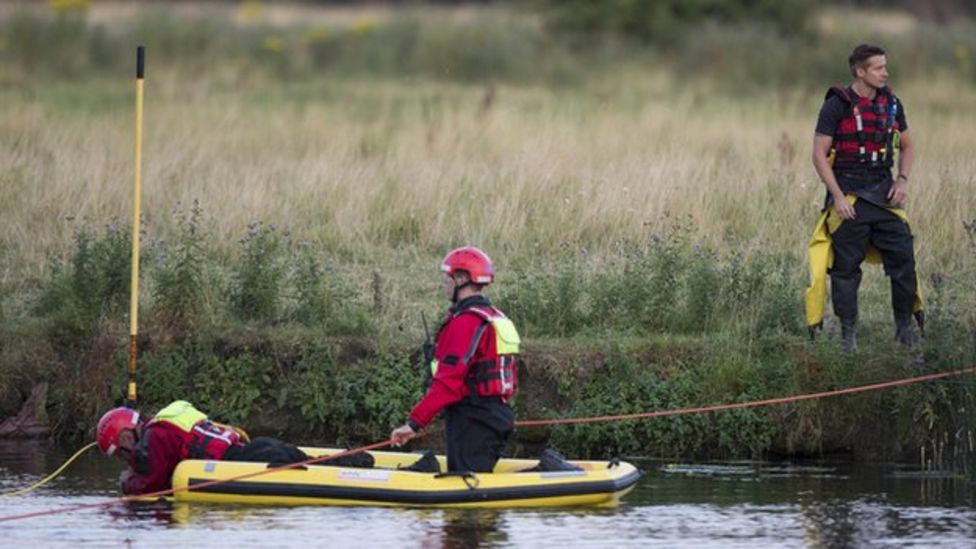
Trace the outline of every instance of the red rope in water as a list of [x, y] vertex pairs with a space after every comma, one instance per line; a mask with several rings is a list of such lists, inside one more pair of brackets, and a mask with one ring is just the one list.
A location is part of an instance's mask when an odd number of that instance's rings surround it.
[[[910, 378], [829, 391], [755, 401], [651, 412], [617, 415], [609, 415], [578, 418], [563, 418], [519, 421], [514, 424], [520, 427], [567, 424], [576, 424], [615, 421], [694, 414], [733, 409], [766, 406], [870, 391], [947, 378], [976, 373], [976, 367], [919, 376]], [[295, 468], [305, 465], [323, 463], [337, 458], [380, 448], [391, 445], [393, 441], [387, 440], [332, 455], [315, 458], [300, 462], [253, 472], [229, 478], [210, 481], [194, 485], [192, 490], [255, 477], [273, 472]], [[4, 517], [0, 517], [0, 522], [10, 521], [100, 507], [150, 498], [166, 496], [192, 489], [188, 486], [133, 496], [127, 496], [98, 502]]]
[[[190, 485], [138, 495], [126, 496], [103, 501], [17, 515], [0, 517], [0, 522], [10, 521], [35, 517], [64, 513], [86, 509], [109, 506], [116, 504], [167, 496], [177, 493], [191, 490]], [[306, 465], [322, 463], [334, 459], [384, 447], [390, 445], [393, 441], [387, 440], [370, 445], [349, 450], [336, 454], [320, 457], [285, 465], [261, 470], [229, 478], [215, 480], [193, 485], [192, 489], [198, 489], [244, 479], [251, 478], [273, 472], [296, 468]]]

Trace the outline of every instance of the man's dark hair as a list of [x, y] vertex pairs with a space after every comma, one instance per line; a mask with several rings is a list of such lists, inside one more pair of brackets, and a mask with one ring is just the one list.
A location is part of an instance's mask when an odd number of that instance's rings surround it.
[[886, 55], [885, 50], [880, 46], [865, 44], [861, 44], [855, 48], [849, 57], [849, 65], [852, 76], [857, 77], [856, 68], [866, 68], [868, 60], [872, 57], [880, 55]]
[[470, 284], [478, 291], [482, 291], [488, 284], [480, 284], [473, 282], [473, 278], [468, 270], [461, 269], [457, 269], [454, 274], [460, 273], [464, 273], [468, 278]]

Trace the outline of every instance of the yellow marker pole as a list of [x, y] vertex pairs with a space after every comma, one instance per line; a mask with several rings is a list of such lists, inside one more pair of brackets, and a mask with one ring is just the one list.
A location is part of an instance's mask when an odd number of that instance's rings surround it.
[[141, 167], [142, 132], [143, 118], [143, 92], [145, 60], [145, 47], [140, 45], [137, 49], [135, 136], [134, 181], [132, 239], [130, 313], [130, 346], [126, 406], [133, 407], [137, 404], [136, 365], [138, 322], [138, 297], [140, 233]]

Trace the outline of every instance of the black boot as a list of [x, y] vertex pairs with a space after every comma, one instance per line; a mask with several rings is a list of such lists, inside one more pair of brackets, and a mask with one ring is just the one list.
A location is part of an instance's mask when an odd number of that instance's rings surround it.
[[540, 458], [539, 464], [532, 468], [519, 471], [522, 472], [547, 472], [570, 471], [582, 471], [583, 469], [577, 465], [570, 463], [558, 452], [552, 449], [545, 449]]
[[858, 290], [862, 274], [859, 271], [849, 276], [840, 276], [836, 274], [831, 274], [832, 303], [835, 315], [841, 320], [842, 333], [841, 350], [845, 352], [852, 352], [857, 350], [857, 344], [856, 323], [858, 314]]
[[361, 452], [356, 454], [346, 455], [323, 462], [324, 465], [330, 465], [342, 467], [363, 468], [373, 468], [375, 464], [375, 460], [373, 456], [367, 452]]
[[407, 466], [400, 467], [399, 470], [416, 472], [431, 473], [440, 473], [441, 471], [440, 464], [433, 451], [427, 451], [422, 457], [413, 463]]
[[856, 316], [855, 318], [841, 318], [842, 337], [841, 342], [841, 350], [844, 352], [853, 352], [857, 350]]
[[913, 317], [910, 315], [895, 315], [895, 340], [909, 348], [916, 347], [919, 343], [919, 339], [913, 325]]

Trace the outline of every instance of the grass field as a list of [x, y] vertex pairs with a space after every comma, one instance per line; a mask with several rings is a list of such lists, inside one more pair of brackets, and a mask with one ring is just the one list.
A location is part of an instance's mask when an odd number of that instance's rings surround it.
[[[466, 242], [481, 245], [504, 267], [517, 259], [549, 262], [585, 251], [590, 258], [613, 254], [621, 240], [643, 240], [678, 221], [689, 223], [693, 241], [714, 248], [732, 246], [745, 253], [759, 249], [791, 256], [802, 273], [804, 248], [825, 193], [809, 162], [813, 125], [822, 90], [771, 92], [743, 98], [722, 97], [698, 86], [678, 86], [653, 68], [625, 67], [606, 80], [568, 89], [360, 79], [334, 82], [324, 78], [298, 84], [264, 82], [244, 87], [157, 70], [151, 64], [147, 83], [143, 210], [150, 237], [162, 238], [172, 231], [173, 209], [197, 200], [214, 225], [215, 250], [230, 255], [250, 222], [283, 225], [297, 238], [323, 242], [327, 251], [371, 271], [422, 262], [426, 271], [443, 251]], [[128, 218], [131, 210], [132, 148], [131, 81], [58, 82], [2, 91], [0, 163], [5, 166], [0, 187], [0, 230], [9, 259], [7, 276], [19, 281], [40, 278], [49, 255], [67, 252], [75, 219], [98, 224]], [[976, 90], [954, 80], [898, 85], [918, 147], [908, 208], [917, 237], [918, 260], [923, 273], [950, 275], [973, 269], [970, 235], [963, 224], [976, 218], [976, 160], [969, 152], [976, 130], [951, 104], [965, 111], [976, 108]]]
[[[812, 85], [807, 78], [768, 87], [732, 85], [737, 63], [760, 62], [712, 55], [717, 65], [681, 65], [652, 52], [632, 51], [611, 63], [613, 48], [576, 64], [544, 42], [535, 20], [508, 25], [517, 15], [468, 8], [425, 16], [380, 9], [309, 12], [295, 7], [267, 9], [256, 19], [237, 8], [180, 4], [171, 10], [149, 12], [160, 21], [149, 43], [145, 112], [143, 298], [151, 331], [193, 309], [222, 331], [228, 318], [260, 324], [287, 337], [290, 324], [340, 323], [325, 332], [391, 336], [398, 341], [420, 341], [419, 312], [442, 308], [435, 262], [454, 245], [479, 244], [497, 261], [500, 301], [532, 338], [639, 336], [661, 341], [715, 335], [748, 345], [747, 355], [801, 340], [806, 245], [825, 193], [809, 161], [816, 115], [831, 79]], [[20, 21], [22, 28], [74, 34], [90, 49], [80, 62], [68, 42], [50, 60], [16, 29], [13, 10], [0, 12], [5, 28], [0, 55], [14, 56], [0, 70], [0, 314], [5, 326], [4, 368], [23, 368], [15, 338], [48, 337], [56, 350], [66, 332], [52, 325], [86, 326], [83, 337], [121, 328], [125, 310], [125, 280], [125, 238], [116, 239], [131, 216], [134, 87], [129, 48], [106, 49], [146, 22], [132, 5], [97, 3], [84, 17]], [[912, 21], [889, 16], [870, 32], [892, 40], [892, 84], [903, 101], [918, 148], [908, 202], [923, 288], [954, 333], [932, 345], [965, 345], [976, 319], [976, 156], [976, 127], [965, 113], [976, 111], [976, 89], [964, 55], [919, 74], [898, 70], [925, 57], [911, 48], [920, 31]], [[887, 342], [890, 323], [887, 285], [879, 269], [871, 269], [863, 284], [862, 317]], [[345, 36], [332, 61], [316, 61], [314, 43], [287, 61], [292, 39], [318, 25]], [[404, 62], [415, 69], [400, 71], [380, 37], [402, 36], [413, 23], [422, 47]], [[500, 37], [455, 49], [467, 56], [443, 56], [483, 15]], [[437, 72], [436, 66], [471, 67], [485, 50], [505, 61], [495, 73]], [[871, 16], [824, 18], [822, 32], [849, 36]], [[107, 241], [101, 267], [85, 263]], [[77, 273], [104, 269], [97, 285]], [[111, 299], [84, 301], [94, 290], [101, 287]], [[55, 361], [66, 362], [87, 349], [62, 352]], [[356, 39], [376, 53], [349, 52]], [[87, 310], [105, 306], [100, 316], [79, 321]], [[321, 312], [305, 307], [326, 292]], [[376, 63], [374, 73], [351, 67], [359, 62]], [[267, 290], [264, 294], [247, 293], [247, 281]], [[830, 74], [844, 75], [842, 54]]]
[[[680, 230], [692, 243], [723, 256], [762, 253], [782, 258], [788, 276], [802, 286], [805, 244], [825, 194], [809, 160], [815, 116], [829, 82], [745, 88], [725, 86], [737, 68], [706, 66], [695, 76], [658, 56], [629, 53], [611, 64], [581, 59], [561, 78], [544, 67], [563, 60], [552, 48], [521, 51], [518, 45], [541, 41], [537, 23], [502, 10], [318, 10], [287, 5], [179, 4], [169, 8], [96, 2], [77, 14], [63, 1], [65, 13], [28, 16], [7, 7], [4, 49], [13, 61], [0, 74], [0, 225], [4, 289], [15, 297], [42, 284], [52, 257], [67, 257], [78, 226], [128, 223], [132, 190], [133, 89], [124, 37], [145, 35], [150, 44], [146, 96], [143, 207], [148, 246], [175, 238], [177, 213], [197, 200], [208, 228], [208, 260], [227, 266], [240, 255], [239, 241], [253, 222], [279, 226], [363, 283], [376, 271], [384, 275], [394, 302], [409, 308], [435, 287], [432, 265], [446, 249], [469, 242], [484, 247], [498, 261], [501, 283], [512, 265], [544, 273], [569, 261], [590, 273], [626, 261], [622, 248]], [[921, 74], [899, 73], [899, 50], [915, 69], [923, 55], [908, 46], [928, 31], [908, 18], [860, 13], [845, 19], [829, 13], [818, 22], [822, 36], [845, 37], [859, 28], [892, 41], [893, 85], [903, 100], [918, 148], [908, 204], [922, 277], [955, 280], [974, 269], [972, 223], [976, 218], [976, 161], [970, 153], [976, 129], [961, 113], [976, 109], [976, 94], [965, 56], [955, 51], [956, 71], [939, 65]], [[452, 40], [493, 60], [533, 54], [545, 79], [528, 79], [518, 66], [503, 65], [497, 78], [432, 77], [421, 68], [476, 63], [476, 58], [449, 59], [430, 53], [451, 50]], [[355, 45], [380, 51], [406, 34], [422, 45], [408, 61], [419, 74], [390, 72], [379, 53], [358, 58]], [[344, 36], [336, 54], [346, 61], [316, 69], [314, 44], [328, 36]], [[475, 23], [503, 37], [466, 43], [452, 28], [469, 32]], [[74, 37], [90, 50], [83, 56], [65, 40], [34, 43], [42, 35]], [[867, 282], [868, 300], [885, 301], [884, 283]], [[349, 69], [353, 61], [374, 63], [375, 75]], [[75, 70], [69, 77], [58, 77], [56, 58]], [[756, 38], [727, 38], [730, 52]], [[304, 50], [289, 41], [294, 35], [310, 39]]]

